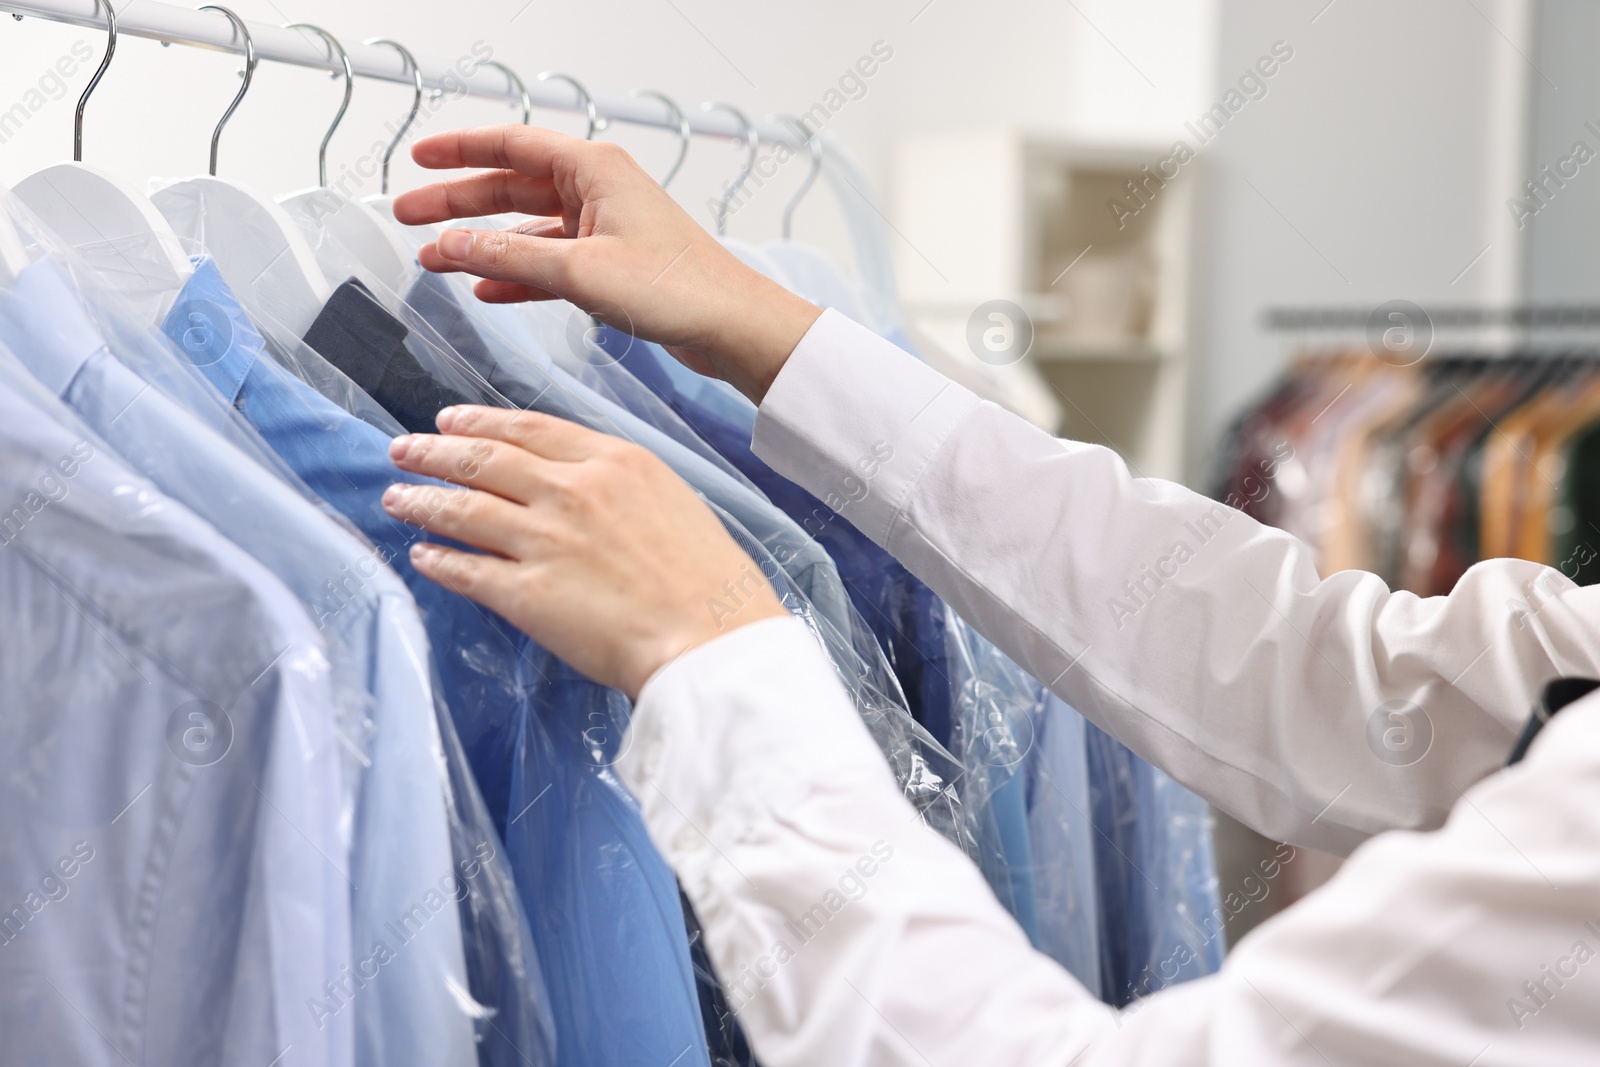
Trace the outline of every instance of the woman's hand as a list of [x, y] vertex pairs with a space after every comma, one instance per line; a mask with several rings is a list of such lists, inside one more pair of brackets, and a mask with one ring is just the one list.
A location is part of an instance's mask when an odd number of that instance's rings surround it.
[[683, 653], [745, 623], [785, 615], [785, 610], [752, 559], [736, 545], [705, 503], [667, 466], [643, 448], [547, 415], [482, 407], [444, 409], [437, 418], [441, 435], [413, 435], [395, 439], [390, 453], [399, 468], [463, 485], [459, 490], [396, 484], [383, 498], [390, 515], [490, 553], [476, 554], [423, 543], [412, 548], [411, 561], [421, 574], [491, 608], [585, 675], [634, 697], [655, 672]]
[[450, 230], [419, 254], [423, 266], [432, 271], [461, 271], [478, 276], [477, 295], [488, 302], [564, 298], [610, 325], [664, 345], [690, 368], [725, 379], [757, 403], [821, 310], [744, 265], [694, 221], [617, 145], [586, 141], [529, 126], [507, 125], [442, 133], [419, 140], [411, 151], [416, 162], [429, 169], [492, 168], [428, 186], [397, 197], [392, 208], [399, 222], [416, 225], [511, 211], [539, 216], [511, 230]]

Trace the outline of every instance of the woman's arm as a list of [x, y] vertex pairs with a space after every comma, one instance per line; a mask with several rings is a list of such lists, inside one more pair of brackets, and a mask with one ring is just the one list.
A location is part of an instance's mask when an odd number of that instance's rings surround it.
[[[421, 545], [412, 554], [420, 571], [501, 613], [589, 675], [638, 697], [618, 769], [640, 802], [651, 837], [677, 872], [705, 927], [710, 955], [760, 1058], [771, 1067], [1007, 1064], [1016, 1067], [1193, 1067], [1349, 1063], [1444, 1067], [1591, 1063], [1600, 987], [1588, 973], [1600, 942], [1600, 695], [1570, 707], [1544, 731], [1524, 764], [1469, 788], [1439, 832], [1386, 834], [1360, 847], [1331, 886], [1261, 927], [1235, 949], [1219, 975], [1153, 995], [1115, 1014], [1029, 944], [967, 859], [917, 820], [808, 629], [790, 618], [705, 505], [659, 461], [640, 448], [543, 415], [470, 407], [440, 413], [441, 434], [396, 439], [397, 464], [471, 488], [400, 491], [385, 499], [393, 514], [484, 550], [483, 555]], [[732, 581], [746, 596], [734, 616], [708, 610]], [[1165, 957], [1181, 964], [1187, 944], [1170, 945]]]
[[1501, 766], [1543, 683], [1560, 674], [1600, 675], [1600, 589], [1578, 589], [1556, 570], [1521, 561], [1493, 560], [1471, 569], [1450, 596], [1427, 599], [1390, 591], [1377, 576], [1352, 570], [1319, 579], [1312, 551], [1299, 540], [1170, 482], [1134, 478], [1111, 450], [1057, 440], [960, 388], [870, 332], [829, 311], [810, 329], [764, 396], [756, 429], [755, 451], [775, 468], [828, 502], [915, 572], [988, 637], [1083, 713], [1180, 781], [1270, 837], [1343, 853], [1381, 829], [1438, 827], [1463, 790]]
[[1474, 567], [1450, 597], [1427, 600], [1390, 592], [1372, 575], [1348, 571], [1320, 581], [1306, 545], [1171, 483], [1132, 478], [1114, 453], [1056, 440], [977, 398], [835, 313], [826, 314], [746, 268], [690, 219], [620, 149], [514, 125], [437, 135], [418, 142], [413, 153], [424, 166], [493, 168], [403, 195], [394, 206], [403, 222], [427, 222], [510, 209], [543, 215], [515, 232], [453, 232], [422, 254], [426, 267], [479, 274], [479, 296], [493, 300], [566, 298], [620, 327], [668, 345], [691, 367], [727, 379], [761, 405], [756, 446], [766, 460], [826, 501], [899, 557], [1002, 648], [1108, 731], [1196, 791], [1269, 836], [1343, 853], [1379, 829], [1437, 827], [1462, 790], [1499, 766], [1541, 683], [1559, 673], [1600, 673], [1600, 591], [1576, 590], [1557, 571], [1509, 560]]

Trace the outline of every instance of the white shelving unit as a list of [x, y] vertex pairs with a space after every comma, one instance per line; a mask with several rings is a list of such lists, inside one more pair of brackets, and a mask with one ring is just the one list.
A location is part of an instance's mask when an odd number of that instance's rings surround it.
[[890, 197], [891, 218], [899, 235], [897, 267], [908, 314], [922, 331], [952, 350], [967, 350], [968, 319], [985, 302], [1003, 298], [1021, 307], [1034, 323], [1035, 338], [1028, 356], [1056, 390], [1065, 413], [1062, 435], [1113, 446], [1140, 475], [1182, 479], [1189, 338], [1194, 173], [1198, 160], [1178, 165], [1169, 146], [1104, 146], [1021, 132], [987, 131], [909, 137], [897, 145]]

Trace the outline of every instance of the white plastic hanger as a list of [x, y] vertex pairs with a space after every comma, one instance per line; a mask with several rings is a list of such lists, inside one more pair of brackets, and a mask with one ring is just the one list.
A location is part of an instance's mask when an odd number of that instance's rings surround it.
[[215, 177], [221, 132], [250, 87], [257, 59], [249, 30], [234, 12], [218, 5], [205, 5], [199, 10], [215, 10], [228, 17], [244, 44], [246, 63], [242, 86], [218, 123], [211, 140], [209, 175], [176, 182], [152, 194], [151, 200], [177, 232], [194, 241], [211, 255], [225, 280], [249, 306], [300, 336], [309, 329], [333, 292], [322, 273], [310, 245], [297, 223], [275, 202], [240, 185]]
[[105, 55], [79, 100], [75, 116], [73, 162], [51, 165], [22, 180], [14, 188], [14, 193], [62, 239], [104, 274], [138, 280], [118, 288], [153, 321], [161, 320], [174, 297], [192, 273], [192, 265], [176, 233], [148, 199], [118, 179], [83, 164], [83, 124], [86, 105], [109, 66], [117, 44], [116, 10], [106, 2], [108, 41]]
[[313, 238], [313, 249], [327, 276], [332, 277], [346, 255], [352, 256], [392, 293], [404, 294], [417, 276], [415, 258], [396, 231], [395, 226], [375, 208], [328, 187], [326, 158], [328, 146], [351, 101], [354, 79], [351, 63], [343, 47], [328, 31], [308, 23], [296, 23], [285, 28], [315, 32], [323, 38], [343, 68], [345, 83], [344, 99], [318, 149], [318, 187], [280, 196], [278, 203], [305, 230], [332, 238], [332, 243]]

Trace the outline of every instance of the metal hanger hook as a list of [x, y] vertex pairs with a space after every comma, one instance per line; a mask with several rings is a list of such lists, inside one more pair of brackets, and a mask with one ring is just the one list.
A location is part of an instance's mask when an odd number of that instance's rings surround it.
[[785, 241], [792, 240], [792, 226], [794, 213], [801, 202], [812, 188], [820, 175], [823, 163], [823, 147], [816, 134], [808, 129], [803, 122], [788, 114], [775, 114], [767, 117], [769, 121], [780, 119], [791, 124], [799, 131], [810, 154], [811, 166], [806, 177], [785, 206], [782, 221], [782, 236]]
[[320, 188], [328, 188], [326, 159], [329, 143], [346, 113], [352, 98], [354, 77], [352, 65], [347, 53], [340, 43], [331, 33], [316, 25], [307, 23], [293, 23], [285, 25], [284, 29], [308, 30], [321, 36], [329, 46], [331, 57], [336, 57], [342, 66], [345, 83], [345, 89], [342, 102], [320, 145], [318, 155], [318, 179]]
[[654, 90], [642, 89], [634, 89], [629, 92], [630, 97], [655, 99], [665, 106], [670, 120], [675, 126], [679, 135], [679, 144], [677, 156], [667, 173], [660, 181], [661, 188], [666, 189], [682, 167], [688, 152], [692, 135], [690, 123], [678, 105], [665, 94]]
[[420, 68], [413, 54], [406, 47], [391, 39], [375, 37], [362, 41], [365, 46], [383, 45], [393, 48], [402, 56], [403, 70], [408, 68], [412, 75], [414, 90], [413, 104], [405, 120], [386, 149], [382, 159], [380, 192], [387, 196], [389, 189], [390, 164], [393, 156], [420, 110], [423, 93], [423, 81]]
[[502, 62], [490, 59], [480, 62], [479, 67], [486, 66], [500, 70], [506, 77], [509, 85], [519, 93], [522, 113], [521, 124], [526, 125], [530, 123], [532, 107], [531, 97], [522, 79], [508, 66]]
[[741, 129], [740, 138], [746, 144], [748, 149], [745, 162], [735, 177], [726, 184], [723, 195], [717, 205], [715, 216], [717, 237], [725, 236], [728, 211], [734, 198], [753, 172], [759, 149], [759, 134], [753, 123], [735, 106], [723, 102], [709, 101], [701, 105], [701, 112], [723, 111], [733, 115]]
[[[110, 64], [114, 54], [117, 41], [117, 19], [115, 10], [111, 0], [105, 0], [108, 38], [106, 51], [99, 65], [79, 99], [76, 110], [74, 128], [74, 162], [82, 162], [84, 114], [87, 102], [100, 83]], [[99, 8], [99, 0], [96, 0], [96, 8]]]
[[225, 127], [249, 89], [257, 62], [252, 36], [243, 20], [232, 11], [220, 5], [207, 4], [197, 10], [215, 10], [225, 15], [233, 25], [235, 31], [243, 40], [245, 51], [245, 67], [240, 88], [217, 125], [212, 135], [210, 147], [209, 174], [215, 177], [217, 170], [220, 137]]
[[586, 141], [592, 139], [596, 132], [606, 129], [610, 120], [600, 118], [593, 97], [579, 81], [569, 75], [548, 71], [538, 75], [538, 81], [558, 81], [570, 85], [578, 95], [587, 115], [588, 127], [585, 137]]

